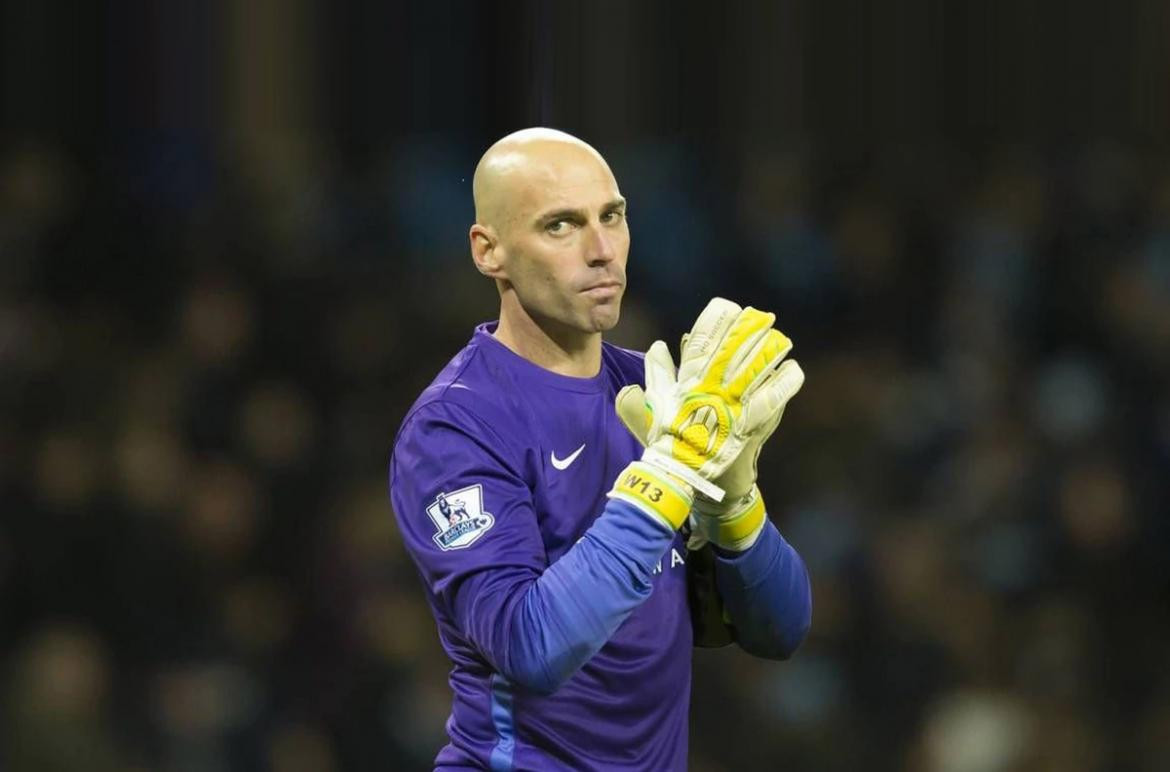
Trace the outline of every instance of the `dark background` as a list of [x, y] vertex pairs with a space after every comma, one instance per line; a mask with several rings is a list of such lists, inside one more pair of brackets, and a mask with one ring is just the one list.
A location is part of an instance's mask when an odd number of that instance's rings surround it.
[[534, 124], [578, 133], [608, 157], [631, 208], [630, 288], [613, 341], [643, 349], [658, 336], [674, 342], [712, 294], [775, 310], [808, 377], [760, 464], [771, 516], [809, 563], [815, 595], [813, 632], [791, 663], [760, 662], [734, 650], [696, 651], [691, 750], [693, 770], [1162, 770], [1170, 768], [1170, 490], [1170, 6], [1163, 2], [804, 2], [697, 4], [657, 2], [123, 2], [0, 2], [0, 768], [15, 771], [424, 770], [445, 736], [447, 664], [389, 509], [385, 473], [392, 437], [411, 400], [496, 306], [495, 292], [469, 262], [470, 177], [479, 154], [501, 134]]

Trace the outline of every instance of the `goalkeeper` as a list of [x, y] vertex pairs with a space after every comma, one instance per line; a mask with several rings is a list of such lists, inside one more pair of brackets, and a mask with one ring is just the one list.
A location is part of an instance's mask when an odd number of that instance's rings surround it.
[[413, 405], [396, 436], [390, 467], [391, 496], [400, 531], [421, 575], [446, 653], [452, 662], [449, 742], [435, 758], [436, 769], [686, 770], [692, 646], [732, 642], [756, 656], [784, 660], [798, 647], [810, 624], [811, 600], [806, 567], [768, 519], [755, 479], [757, 455], [804, 379], [798, 364], [784, 359], [792, 343], [773, 327], [774, 316], [718, 298], [710, 302], [681, 344], [677, 369], [667, 344], [656, 342], [644, 356], [602, 342], [602, 333], [618, 322], [629, 242], [625, 201], [607, 164], [591, 146], [562, 132], [533, 128], [504, 137], [484, 154], [473, 177], [476, 220], [469, 233], [475, 267], [496, 283], [501, 301], [499, 321], [483, 324]]

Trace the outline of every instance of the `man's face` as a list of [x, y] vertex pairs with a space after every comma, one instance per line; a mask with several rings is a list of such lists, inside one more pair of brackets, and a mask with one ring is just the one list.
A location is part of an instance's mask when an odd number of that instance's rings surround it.
[[611, 171], [603, 161], [585, 149], [560, 143], [551, 144], [541, 152], [529, 157], [528, 163], [510, 174], [507, 204], [498, 229], [497, 255], [505, 277], [526, 312], [539, 323], [554, 322], [581, 333], [607, 331], [617, 323], [626, 280], [625, 273], [629, 244], [626, 206]]

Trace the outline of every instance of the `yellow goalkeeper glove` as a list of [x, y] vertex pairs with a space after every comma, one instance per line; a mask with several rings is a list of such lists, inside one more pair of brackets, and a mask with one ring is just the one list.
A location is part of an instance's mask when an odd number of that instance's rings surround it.
[[646, 389], [628, 385], [617, 394], [615, 408], [624, 425], [647, 447], [642, 460], [689, 482], [700, 492], [694, 502], [699, 535], [725, 549], [742, 550], [754, 543], [763, 527], [765, 517], [762, 499], [755, 485], [757, 461], [762, 445], [777, 427], [787, 403], [803, 385], [804, 375], [796, 361], [783, 361], [792, 346], [790, 339], [772, 328], [775, 316], [716, 297], [709, 303], [689, 333], [683, 337], [677, 374], [667, 346], [658, 340], [646, 354]]

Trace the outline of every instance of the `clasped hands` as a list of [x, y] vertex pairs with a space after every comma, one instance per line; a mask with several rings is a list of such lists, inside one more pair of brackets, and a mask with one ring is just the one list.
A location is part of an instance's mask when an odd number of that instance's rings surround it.
[[[645, 388], [633, 384], [620, 390], [614, 403], [619, 418], [645, 448], [641, 463], [666, 476], [688, 494], [693, 490], [693, 522], [698, 537], [730, 551], [745, 550], [755, 542], [765, 523], [764, 505], [756, 483], [758, 458], [764, 443], [777, 428], [787, 404], [803, 385], [804, 374], [796, 360], [785, 360], [793, 342], [773, 327], [776, 316], [720, 298], [712, 299], [689, 332], [682, 337], [678, 369], [665, 342], [656, 340], [645, 355]], [[675, 506], [667, 518], [674, 529], [683, 525]]]

